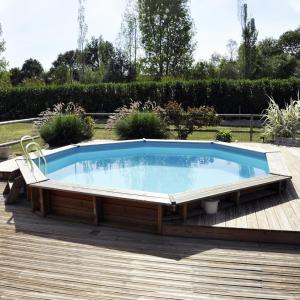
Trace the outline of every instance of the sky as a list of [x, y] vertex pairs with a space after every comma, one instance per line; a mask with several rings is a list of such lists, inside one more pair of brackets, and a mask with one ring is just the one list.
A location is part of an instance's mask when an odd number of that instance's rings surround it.
[[[0, 22], [2, 26], [3, 37], [6, 42], [6, 49], [4, 56], [9, 63], [9, 67], [21, 67], [24, 61], [29, 58], [39, 59], [45, 69], [49, 69], [59, 53], [77, 48], [78, 25], [77, 20], [78, 0], [0, 0]], [[191, 13], [194, 23], [196, 33], [194, 38], [197, 45], [194, 55], [196, 60], [207, 59], [214, 53], [226, 54], [226, 45], [229, 39], [241, 42], [241, 30], [237, 10], [237, 0], [191, 0]], [[270, 37], [278, 38], [283, 32], [300, 26], [300, 0], [247, 0], [250, 16], [255, 18], [257, 28], [259, 32], [259, 39]], [[88, 26], [88, 39], [102, 35], [104, 39], [114, 42], [118, 34], [122, 17], [126, 4], [126, 0], [86, 0], [86, 22]]]

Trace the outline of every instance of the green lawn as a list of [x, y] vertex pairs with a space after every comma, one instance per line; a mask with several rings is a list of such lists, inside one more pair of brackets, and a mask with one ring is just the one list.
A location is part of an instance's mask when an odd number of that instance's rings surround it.
[[[15, 140], [19, 140], [22, 136], [27, 135], [37, 135], [37, 131], [32, 124], [28, 123], [16, 123], [18, 124], [0, 125], [0, 143], [2, 143]], [[206, 128], [202, 128], [201, 131], [197, 131], [188, 137], [191, 140], [213, 140], [215, 136], [215, 131], [220, 129], [224, 129], [224, 127], [210, 127]], [[116, 132], [105, 129], [105, 124], [101, 123], [97, 123], [95, 132], [94, 139], [118, 139]], [[242, 142], [249, 141], [249, 128], [235, 127], [225, 127], [228, 129], [233, 130], [233, 136], [233, 141], [238, 141]], [[17, 144], [13, 146], [12, 145], [11, 150], [12, 154], [18, 155], [21, 154], [21, 149], [19, 144]], [[261, 130], [255, 128], [255, 132], [253, 136], [253, 141], [258, 142], [260, 141]], [[173, 130], [170, 134], [170, 138], [176, 139], [176, 134]], [[43, 144], [43, 140], [37, 138], [37, 142]], [[235, 131], [240, 131], [238, 132], [234, 132]]]

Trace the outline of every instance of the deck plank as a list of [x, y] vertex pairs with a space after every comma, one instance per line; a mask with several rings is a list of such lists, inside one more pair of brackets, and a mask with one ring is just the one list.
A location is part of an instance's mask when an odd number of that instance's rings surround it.
[[[97, 226], [68, 222], [59, 219], [43, 218], [31, 212], [29, 204], [25, 201], [6, 207], [0, 195], [0, 299], [22, 299], [27, 300], [56, 299], [60, 300], [81, 299], [192, 299], [226, 299], [230, 300], [255, 299], [280, 299], [295, 300], [300, 298], [300, 246], [296, 245], [235, 242], [216, 240], [195, 239], [154, 235], [101, 226]], [[299, 167], [295, 166], [295, 159], [300, 157], [298, 148], [276, 147], [260, 144], [263, 150], [282, 150], [284, 158], [293, 177], [292, 181], [293, 185], [288, 185], [287, 192], [279, 196], [266, 197], [254, 203], [250, 202], [219, 212], [214, 216], [203, 216], [192, 219], [206, 226], [225, 229], [226, 224], [244, 229], [266, 227], [266, 220], [270, 230], [298, 230], [300, 212]], [[0, 182], [0, 190], [4, 186]]]

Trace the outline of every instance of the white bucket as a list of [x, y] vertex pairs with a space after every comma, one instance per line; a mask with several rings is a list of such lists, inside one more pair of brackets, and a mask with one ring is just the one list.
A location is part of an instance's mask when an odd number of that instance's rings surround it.
[[203, 202], [203, 207], [206, 213], [209, 214], [216, 214], [218, 210], [218, 207], [219, 199], [209, 199], [204, 201]]

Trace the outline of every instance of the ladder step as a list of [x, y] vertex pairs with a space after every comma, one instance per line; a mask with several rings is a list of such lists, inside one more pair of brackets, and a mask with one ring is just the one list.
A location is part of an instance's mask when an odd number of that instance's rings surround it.
[[5, 189], [6, 194], [5, 203], [6, 204], [10, 204], [14, 203], [18, 200], [19, 196], [20, 193], [25, 183], [23, 178], [22, 175], [17, 177], [16, 177], [13, 182], [8, 182], [8, 183]]

